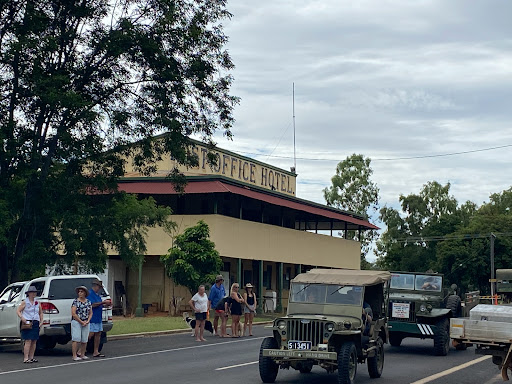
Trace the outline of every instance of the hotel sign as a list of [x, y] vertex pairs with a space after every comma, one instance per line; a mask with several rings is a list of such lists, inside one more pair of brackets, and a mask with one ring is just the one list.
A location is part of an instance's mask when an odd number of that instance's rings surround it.
[[[157, 164], [157, 172], [152, 176], [161, 177], [167, 176], [173, 168], [177, 167], [185, 176], [203, 176], [218, 175], [243, 183], [270, 190], [295, 197], [296, 189], [296, 176], [290, 172], [218, 148], [213, 152], [216, 158], [216, 164], [208, 164], [208, 148], [198, 143], [192, 148], [198, 159], [198, 167], [187, 167], [177, 164], [175, 160], [162, 161]], [[125, 177], [143, 177], [137, 172], [127, 170]]]

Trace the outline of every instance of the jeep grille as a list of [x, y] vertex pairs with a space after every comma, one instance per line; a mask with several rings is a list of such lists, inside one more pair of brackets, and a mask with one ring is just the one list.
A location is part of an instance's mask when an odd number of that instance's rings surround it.
[[294, 320], [288, 320], [287, 324], [287, 328], [288, 340], [307, 341], [311, 341], [312, 345], [315, 346], [323, 342], [325, 330], [325, 325], [326, 323], [322, 321], [293, 319]]
[[[415, 303], [401, 300], [395, 300], [389, 302], [388, 315], [389, 319], [396, 321], [411, 322], [416, 322], [416, 320]], [[410, 303], [409, 318], [402, 318], [392, 317], [392, 314], [393, 302], [400, 303]]]

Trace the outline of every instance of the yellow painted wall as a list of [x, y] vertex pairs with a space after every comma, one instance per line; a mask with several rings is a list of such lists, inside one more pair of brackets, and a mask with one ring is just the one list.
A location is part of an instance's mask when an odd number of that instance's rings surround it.
[[[360, 269], [360, 242], [302, 231], [294, 230], [261, 223], [247, 221], [220, 215], [175, 215], [171, 217], [178, 225], [177, 233], [183, 232], [186, 228], [197, 224], [198, 220], [203, 220], [210, 226], [210, 236], [221, 256], [254, 260], [259, 260], [311, 265], [315, 266]], [[167, 253], [172, 244], [172, 237], [164, 232], [161, 228], [149, 228], [147, 243], [147, 255], [161, 255]]]

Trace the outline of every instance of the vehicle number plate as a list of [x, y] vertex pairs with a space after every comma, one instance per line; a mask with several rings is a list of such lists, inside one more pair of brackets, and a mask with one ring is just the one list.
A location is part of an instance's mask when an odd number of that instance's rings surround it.
[[311, 342], [307, 341], [288, 341], [288, 349], [305, 350], [310, 350], [312, 345]]

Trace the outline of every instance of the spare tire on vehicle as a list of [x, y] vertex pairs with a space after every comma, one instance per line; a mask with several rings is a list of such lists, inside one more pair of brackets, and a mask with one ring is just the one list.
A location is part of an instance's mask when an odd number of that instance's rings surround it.
[[462, 309], [461, 300], [459, 296], [457, 295], [451, 295], [447, 298], [446, 307], [446, 308], [450, 309], [452, 313], [452, 317], [456, 318], [461, 317], [462, 317]]

